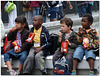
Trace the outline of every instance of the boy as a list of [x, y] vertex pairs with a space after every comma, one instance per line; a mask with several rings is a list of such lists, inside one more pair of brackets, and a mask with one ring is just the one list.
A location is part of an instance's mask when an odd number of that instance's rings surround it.
[[62, 41], [68, 41], [69, 42], [68, 47], [68, 51], [65, 55], [65, 57], [67, 60], [69, 64], [69, 68], [70, 66], [69, 70], [70, 74], [71, 74], [73, 62], [73, 55], [74, 51], [77, 46], [77, 34], [71, 29], [73, 24], [73, 21], [69, 18], [65, 18], [64, 16], [63, 20], [62, 18], [60, 22], [61, 26], [61, 31], [57, 34], [59, 34], [59, 37], [58, 46], [60, 46], [59, 50], [56, 52], [55, 53], [53, 56], [53, 66], [56, 60], [57, 61], [59, 58], [63, 56], [63, 54], [61, 52], [61, 45]]
[[[91, 15], [87, 14], [83, 16], [82, 19], [81, 23], [82, 27], [83, 28], [79, 28], [79, 33], [78, 31], [79, 38], [78, 38], [80, 43], [82, 44], [78, 46], [75, 51], [73, 57], [74, 58], [73, 62], [73, 66], [72, 75], [76, 75], [76, 70], [79, 60], [80, 62], [83, 58], [84, 54], [86, 55], [86, 60], [88, 61], [90, 68], [90, 75], [93, 75], [94, 73], [94, 61], [96, 57], [94, 53], [93, 54], [93, 50], [99, 47], [99, 38], [98, 38], [96, 30], [91, 28], [90, 26], [92, 25], [93, 21], [93, 17]], [[83, 40], [84, 37], [88, 39], [89, 40], [89, 44], [88, 47], [83, 47], [85, 46], [81, 43], [85, 42], [83, 41], [84, 39]]]
[[42, 25], [43, 21], [43, 17], [40, 15], [36, 15], [33, 19], [33, 27], [31, 28], [31, 32], [35, 33], [35, 38], [34, 36], [33, 43], [30, 45], [32, 46], [29, 52], [29, 54], [24, 64], [23, 71], [24, 74], [30, 74], [34, 66], [33, 67], [34, 63], [35, 62], [38, 69], [42, 71], [42, 74], [46, 74], [46, 71], [44, 67], [44, 60], [45, 58], [48, 54], [48, 48], [50, 45], [50, 36], [48, 30], [43, 26]]

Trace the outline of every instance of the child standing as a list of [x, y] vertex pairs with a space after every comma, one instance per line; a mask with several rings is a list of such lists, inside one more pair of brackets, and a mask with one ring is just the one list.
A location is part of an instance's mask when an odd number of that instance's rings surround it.
[[56, 61], [64, 55], [61, 53], [61, 45], [62, 41], [68, 41], [69, 42], [68, 46], [68, 50], [66, 54], [65, 52], [65, 57], [69, 64], [69, 70], [70, 74], [71, 74], [73, 62], [73, 55], [74, 51], [77, 46], [77, 34], [71, 29], [73, 24], [73, 21], [69, 18], [65, 18], [64, 16], [64, 18], [60, 20], [61, 26], [61, 31], [57, 34], [59, 34], [59, 39], [58, 46], [60, 46], [60, 49], [58, 51], [57, 50], [53, 56], [53, 66], [55, 62]]
[[34, 36], [33, 43], [31, 45], [31, 50], [30, 48], [29, 54], [26, 60], [25, 61], [23, 68], [23, 74], [27, 75], [25, 74], [31, 74], [31, 72], [34, 66], [34, 63], [36, 63], [37, 68], [43, 73], [41, 74], [46, 74], [46, 70], [44, 66], [44, 62], [45, 58], [48, 54], [48, 48], [50, 45], [50, 36], [48, 30], [43, 26], [42, 25], [43, 21], [43, 17], [40, 15], [36, 15], [33, 19], [33, 26], [35, 27], [32, 27], [31, 32], [35, 33], [35, 38]]
[[[96, 57], [96, 56], [93, 52], [93, 50], [99, 47], [99, 38], [98, 38], [96, 30], [91, 28], [90, 26], [92, 25], [93, 21], [93, 17], [91, 15], [87, 14], [83, 16], [82, 19], [81, 23], [82, 27], [83, 28], [79, 28], [79, 33], [78, 31], [79, 39], [78, 37], [79, 40], [78, 41], [82, 44], [78, 46], [75, 51], [73, 57], [74, 58], [73, 63], [73, 68], [72, 75], [76, 75], [76, 69], [79, 61], [82, 61], [84, 54], [86, 55], [86, 60], [88, 61], [90, 68], [90, 73], [88, 74], [93, 75], [94, 73], [94, 61]], [[89, 42], [88, 44], [90, 45], [86, 48], [84, 46], [82, 43], [83, 43], [83, 38], [85, 38], [83, 37], [88, 38]]]
[[[20, 16], [15, 19], [16, 26], [12, 28], [10, 32], [8, 33], [7, 37], [8, 41], [12, 40], [13, 41], [17, 40], [17, 42], [19, 45], [21, 49], [20, 49], [16, 51], [15, 51], [13, 46], [11, 46], [11, 50], [10, 50], [4, 54], [4, 60], [6, 63], [9, 70], [7, 71], [10, 72], [10, 75], [15, 75], [20, 73], [22, 69], [23, 65], [24, 62], [27, 56], [28, 52], [27, 50], [30, 49], [26, 46], [28, 45], [26, 41], [25, 41], [28, 37], [29, 33], [28, 29], [29, 30], [26, 18], [24, 16]], [[12, 67], [11, 63], [10, 58], [15, 58], [13, 57], [18, 58], [19, 58], [20, 62], [19, 67], [17, 72], [15, 72], [12, 68]]]

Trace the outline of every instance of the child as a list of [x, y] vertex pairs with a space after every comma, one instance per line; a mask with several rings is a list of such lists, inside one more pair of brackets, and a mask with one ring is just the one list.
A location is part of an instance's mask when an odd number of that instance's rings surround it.
[[[24, 16], [20, 16], [15, 19], [16, 26], [12, 28], [10, 32], [8, 33], [7, 37], [8, 41], [12, 40], [13, 41], [17, 40], [17, 42], [19, 45], [21, 49], [20, 49], [16, 51], [15, 51], [13, 46], [11, 46], [11, 50], [10, 50], [4, 54], [4, 60], [6, 63], [9, 70], [7, 71], [10, 72], [10, 75], [15, 75], [20, 73], [22, 69], [23, 65], [24, 62], [28, 54], [28, 51], [26, 50], [30, 49], [26, 46], [28, 45], [26, 41], [25, 41], [28, 37], [29, 33], [28, 29], [29, 30], [27, 22], [25, 17]], [[12, 68], [12, 67], [11, 63], [10, 58], [15, 58], [13, 57], [21, 59], [20, 60], [20, 62], [19, 67], [17, 72], [15, 72]]]
[[[79, 28], [79, 33], [78, 31], [79, 38], [78, 38], [81, 44], [81, 45], [78, 46], [75, 51], [73, 57], [74, 58], [73, 62], [73, 66], [72, 75], [76, 75], [76, 70], [79, 60], [80, 62], [83, 58], [84, 54], [86, 55], [86, 60], [88, 61], [90, 68], [90, 75], [93, 75], [94, 73], [94, 61], [96, 57], [96, 56], [93, 52], [93, 50], [99, 47], [99, 38], [98, 38], [96, 30], [91, 28], [90, 26], [92, 25], [93, 21], [93, 17], [91, 15], [87, 14], [82, 17], [82, 21], [81, 22], [82, 28]], [[83, 47], [85, 46], [81, 43], [85, 41], [83, 41], [84, 36], [86, 39], [87, 37], [89, 41], [87, 42], [89, 42], [88, 45], [89, 43], [88, 47]]]
[[[70, 74], [71, 74], [73, 62], [73, 55], [74, 51], [77, 46], [77, 34], [71, 29], [73, 24], [73, 21], [69, 18], [65, 18], [64, 16], [63, 20], [62, 18], [60, 22], [61, 24], [61, 31], [57, 34], [59, 34], [59, 40], [60, 48], [61, 46], [62, 41], [68, 41], [69, 42], [68, 47], [68, 51], [65, 55], [65, 57], [67, 60], [69, 64], [69, 68], [70, 66], [69, 70]], [[57, 52], [55, 52], [55, 54], [53, 56], [53, 66], [55, 62], [55, 61], [59, 59], [57, 58], [60, 58], [64, 55], [61, 53], [61, 47]], [[58, 44], [58, 46], [59, 46], [59, 45]]]
[[33, 19], [33, 27], [31, 28], [31, 32], [35, 33], [35, 36], [33, 40], [33, 43], [31, 44], [32, 46], [29, 52], [29, 54], [26, 60], [25, 61], [23, 68], [23, 74], [27, 75], [25, 74], [31, 74], [31, 72], [34, 66], [34, 64], [35, 62], [37, 67], [41, 72], [42, 70], [42, 74], [46, 74], [46, 71], [44, 67], [44, 60], [45, 58], [48, 54], [48, 48], [50, 45], [50, 36], [48, 30], [43, 26], [42, 25], [43, 21], [43, 17], [40, 15], [36, 15]]

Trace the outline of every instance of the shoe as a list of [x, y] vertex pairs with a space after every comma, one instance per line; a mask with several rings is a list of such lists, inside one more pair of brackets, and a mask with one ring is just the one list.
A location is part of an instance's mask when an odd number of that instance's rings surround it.
[[90, 71], [89, 75], [94, 75], [94, 71]]
[[72, 75], [76, 75], [76, 70], [72, 70], [71, 76]]
[[11, 70], [7, 70], [8, 73], [9, 71], [10, 75], [16, 75], [16, 73], [13, 69]]
[[17, 75], [21, 74], [20, 73], [17, 69], [16, 74]]
[[42, 72], [42, 75], [47, 75], [47, 72]]

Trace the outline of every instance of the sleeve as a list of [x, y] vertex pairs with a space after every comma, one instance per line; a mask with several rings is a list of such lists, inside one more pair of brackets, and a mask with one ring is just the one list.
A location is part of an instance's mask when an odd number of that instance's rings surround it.
[[15, 32], [11, 31], [7, 34], [7, 39], [8, 41], [13, 40], [14, 40], [15, 36], [16, 36], [17, 30], [13, 31]]
[[49, 48], [51, 45], [50, 39], [51, 39], [48, 31], [47, 31], [44, 33], [46, 42], [43, 46], [42, 44], [43, 49]]
[[24, 42], [22, 45], [21, 51], [29, 50], [32, 46], [33, 45], [25, 41], [27, 38], [28, 40], [29, 33], [28, 31], [24, 37]]
[[93, 42], [92, 40], [90, 47], [91, 45], [93, 49], [95, 49], [99, 47], [99, 37], [96, 31], [97, 30], [93, 30]]

